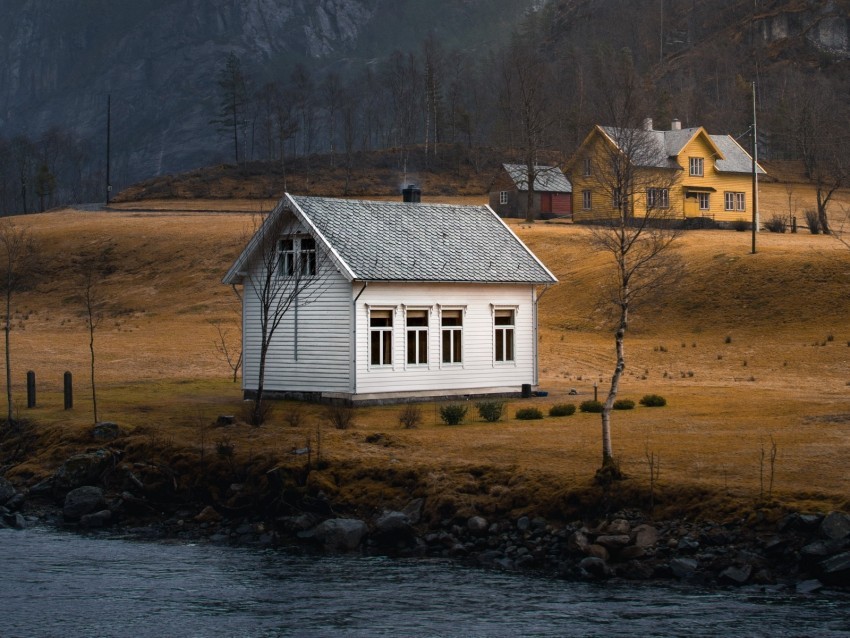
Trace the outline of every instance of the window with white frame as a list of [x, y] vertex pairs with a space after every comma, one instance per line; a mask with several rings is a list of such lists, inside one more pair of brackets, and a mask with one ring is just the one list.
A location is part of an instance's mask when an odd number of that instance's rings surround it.
[[669, 189], [665, 188], [651, 188], [647, 190], [647, 209], [665, 209], [669, 208]]
[[406, 313], [406, 344], [407, 354], [406, 359], [408, 365], [424, 365], [428, 363], [428, 310], [424, 309], [408, 309]]
[[710, 210], [710, 194], [701, 192], [697, 193], [697, 197], [699, 210], [705, 211]]
[[305, 277], [311, 277], [316, 275], [317, 261], [316, 242], [311, 236], [280, 239], [278, 246], [279, 274], [286, 277], [298, 276]]
[[592, 175], [592, 163], [591, 158], [585, 157], [583, 161], [583, 176], [588, 177]]
[[499, 196], [499, 203], [500, 205], [504, 205], [508, 204], [509, 199], [508, 201], [509, 196], [508, 191], [500, 191]]
[[745, 192], [724, 192], [725, 204], [725, 210], [730, 211], [746, 211], [745, 200]]
[[389, 309], [370, 309], [369, 313], [370, 357], [369, 361], [371, 366], [385, 366], [392, 365], [393, 323], [393, 310]]
[[463, 314], [462, 309], [443, 309], [441, 312], [441, 362], [447, 364], [462, 363]]
[[704, 159], [701, 157], [689, 157], [689, 176], [695, 176], [702, 177], [704, 174]]
[[591, 210], [592, 206], [592, 194], [590, 190], [584, 190], [582, 193], [582, 206], [584, 210]]
[[494, 358], [496, 362], [511, 362], [515, 360], [514, 338], [515, 334], [515, 309], [495, 309], [494, 314]]

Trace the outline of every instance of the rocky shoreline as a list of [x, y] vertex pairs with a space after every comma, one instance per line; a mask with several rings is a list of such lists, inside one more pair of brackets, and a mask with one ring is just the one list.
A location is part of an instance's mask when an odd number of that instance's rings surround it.
[[144, 464], [120, 463], [120, 453], [104, 448], [68, 458], [52, 477], [25, 490], [0, 477], [0, 527], [26, 528], [36, 523], [149, 540], [169, 539], [246, 546], [302, 546], [328, 552], [361, 552], [402, 557], [444, 558], [487, 569], [531, 571], [559, 578], [598, 581], [610, 580], [679, 582], [703, 586], [753, 586], [808, 595], [824, 589], [850, 589], [850, 515], [843, 512], [787, 514], [777, 522], [761, 520], [757, 512], [749, 518], [724, 522], [652, 519], [640, 510], [624, 509], [599, 519], [556, 522], [533, 516], [454, 516], [435, 521], [422, 516], [426, 498], [414, 498], [399, 510], [381, 510], [378, 503], [370, 516], [337, 515], [346, 505], [306, 494], [283, 508], [259, 501], [252, 507], [234, 508], [200, 499], [162, 499], [162, 493], [170, 491], [167, 472], [146, 473]]

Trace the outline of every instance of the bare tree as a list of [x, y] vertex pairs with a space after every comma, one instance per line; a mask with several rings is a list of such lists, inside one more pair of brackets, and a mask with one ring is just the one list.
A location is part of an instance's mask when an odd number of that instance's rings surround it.
[[217, 82], [220, 92], [220, 99], [218, 117], [210, 122], [218, 128], [218, 129], [231, 135], [233, 140], [234, 160], [238, 165], [240, 159], [239, 148], [239, 134], [244, 131], [247, 120], [246, 110], [248, 105], [248, 80], [242, 69], [241, 60], [232, 50], [228, 56], [223, 67], [217, 74]]
[[99, 423], [96, 384], [95, 332], [104, 318], [107, 298], [102, 286], [104, 278], [114, 271], [112, 260], [113, 245], [105, 244], [96, 247], [76, 258], [74, 264], [76, 270], [80, 288], [79, 299], [89, 338], [90, 366], [90, 376], [94, 422]]
[[235, 384], [238, 378], [238, 374], [243, 362], [243, 353], [240, 347], [234, 346], [230, 338], [228, 329], [220, 319], [209, 323], [216, 329], [217, 334], [217, 338], [214, 342], [216, 350], [219, 354], [227, 363], [233, 373], [232, 380]]
[[7, 218], [0, 221], [0, 271], [0, 286], [5, 298], [5, 321], [4, 325], [7, 408], [7, 424], [13, 424], [12, 378], [11, 371], [11, 350], [10, 335], [12, 328], [12, 299], [14, 294], [28, 287], [37, 264], [36, 259], [36, 245], [28, 229], [20, 227]]
[[608, 284], [606, 302], [614, 311], [614, 336], [616, 363], [602, 411], [602, 472], [609, 477], [619, 478], [619, 470], [616, 466], [611, 438], [611, 414], [626, 364], [625, 339], [632, 314], [641, 301], [656, 295], [677, 276], [679, 262], [670, 249], [679, 232], [682, 211], [676, 209], [669, 195], [670, 189], [677, 181], [677, 170], [660, 167], [659, 142], [654, 133], [638, 125], [643, 107], [637, 76], [628, 57], [621, 57], [609, 78], [610, 90], [601, 92], [600, 109], [615, 125], [602, 130], [592, 158], [592, 179], [601, 198], [611, 204], [611, 214], [590, 229], [595, 246], [611, 257], [612, 267]]
[[256, 390], [254, 394], [250, 420], [253, 425], [262, 425], [265, 413], [264, 407], [265, 377], [269, 354], [276, 334], [291, 311], [295, 311], [316, 301], [326, 288], [331, 272], [335, 272], [325, 252], [317, 243], [315, 239], [304, 231], [296, 218], [286, 210], [280, 210], [266, 216], [262, 223], [256, 223], [257, 229], [252, 238], [254, 261], [249, 267], [243, 282], [244, 296], [257, 304], [259, 324], [259, 357]]

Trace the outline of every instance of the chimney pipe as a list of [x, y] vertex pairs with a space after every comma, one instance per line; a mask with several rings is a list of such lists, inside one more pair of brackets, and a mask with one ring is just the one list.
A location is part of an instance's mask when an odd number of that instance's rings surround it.
[[681, 123], [679, 119], [675, 117], [672, 121], [671, 126], [671, 130], [676, 131], [677, 131], [681, 130]]
[[643, 121], [643, 129], [646, 131], [652, 131], [653, 129], [653, 122], [652, 118], [645, 118]]
[[420, 188], [413, 184], [409, 184], [407, 187], [402, 190], [403, 202], [408, 203], [421, 203], [421, 192]]

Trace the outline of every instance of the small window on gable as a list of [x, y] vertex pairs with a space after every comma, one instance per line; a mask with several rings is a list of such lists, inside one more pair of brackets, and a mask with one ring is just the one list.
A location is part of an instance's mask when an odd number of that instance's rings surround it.
[[702, 177], [704, 174], [704, 159], [701, 157], [689, 157], [689, 175]]
[[583, 176], [588, 177], [592, 175], [592, 163], [590, 157], [585, 157], [583, 161]]
[[300, 239], [300, 260], [301, 274], [308, 277], [316, 275], [316, 245], [315, 240], [311, 237], [305, 237]]
[[281, 239], [279, 245], [279, 261], [280, 275], [285, 276], [290, 276], [294, 275], [295, 269], [295, 243], [294, 239]]
[[508, 204], [509, 199], [508, 201], [509, 196], [507, 191], [500, 191], [499, 196], [499, 201], [500, 205], [504, 205]]
[[315, 276], [317, 271], [316, 242], [311, 236], [280, 239], [278, 248], [279, 274], [286, 277], [310, 277]]

